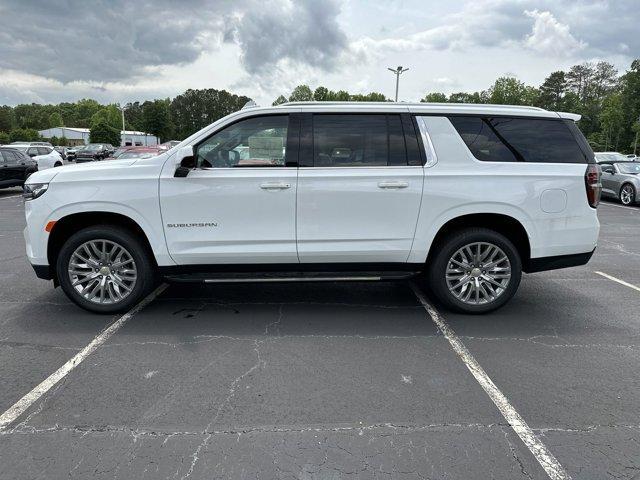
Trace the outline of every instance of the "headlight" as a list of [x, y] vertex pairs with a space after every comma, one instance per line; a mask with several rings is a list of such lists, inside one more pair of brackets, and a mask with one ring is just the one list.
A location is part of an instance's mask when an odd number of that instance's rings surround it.
[[24, 191], [23, 196], [25, 200], [30, 200], [38, 198], [46, 192], [48, 188], [49, 183], [36, 183], [32, 184], [24, 184]]

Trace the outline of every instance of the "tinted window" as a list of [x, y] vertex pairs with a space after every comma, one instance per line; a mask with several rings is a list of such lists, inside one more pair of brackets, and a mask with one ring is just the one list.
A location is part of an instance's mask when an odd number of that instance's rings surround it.
[[38, 147], [38, 154], [41, 155], [48, 155], [51, 151], [52, 150], [44, 147]]
[[4, 151], [0, 151], [0, 164], [4, 164], [6, 161], [4, 156], [5, 152]]
[[288, 115], [279, 115], [277, 116], [254, 117], [234, 124], [214, 134], [198, 146], [196, 150], [197, 166], [208, 168], [264, 167], [281, 167], [285, 166], [288, 120]]
[[355, 167], [407, 165], [406, 151], [401, 121], [399, 115], [313, 115], [314, 167]]
[[450, 120], [468, 147], [477, 159], [485, 161], [510, 162], [516, 161], [558, 163], [587, 163], [587, 158], [570, 129], [562, 120], [544, 119], [529, 119], [502, 117], [485, 118], [477, 117], [450, 117]]
[[39, 155], [38, 150], [38, 149], [34, 147], [30, 147], [27, 152], [29, 156], [34, 155]]
[[6, 150], [2, 152], [7, 163], [12, 164], [16, 164], [21, 162], [22, 160], [17, 153], [10, 151]]

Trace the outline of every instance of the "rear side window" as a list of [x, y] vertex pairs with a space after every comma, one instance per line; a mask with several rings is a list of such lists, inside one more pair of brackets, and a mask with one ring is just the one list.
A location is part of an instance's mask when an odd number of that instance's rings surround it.
[[51, 150], [45, 147], [38, 147], [37, 150], [39, 155], [48, 155], [51, 151]]
[[387, 166], [407, 166], [407, 160], [403, 129], [401, 120], [399, 115], [376, 114], [372, 115], [313, 115], [313, 126], [314, 167], [364, 167]]
[[458, 132], [469, 149], [477, 159], [483, 161], [506, 162], [572, 163], [588, 163], [588, 157], [579, 144], [569, 126], [562, 120], [548, 119], [497, 117], [486, 117], [454, 116], [449, 119]]

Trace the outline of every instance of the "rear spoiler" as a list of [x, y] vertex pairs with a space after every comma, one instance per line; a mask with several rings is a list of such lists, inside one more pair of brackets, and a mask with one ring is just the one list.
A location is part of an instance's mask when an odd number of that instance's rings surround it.
[[582, 115], [578, 114], [565, 112], [556, 112], [559, 117], [564, 119], [568, 119], [572, 120], [576, 122], [580, 120]]

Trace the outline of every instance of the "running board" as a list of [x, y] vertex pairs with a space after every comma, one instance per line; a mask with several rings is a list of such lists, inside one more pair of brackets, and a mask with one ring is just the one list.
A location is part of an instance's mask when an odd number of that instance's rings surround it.
[[303, 282], [342, 282], [347, 281], [358, 282], [407, 279], [415, 276], [418, 272], [405, 271], [391, 272], [286, 272], [224, 273], [217, 272], [213, 273], [201, 273], [174, 275], [166, 275], [165, 279], [170, 282], [228, 283]]

